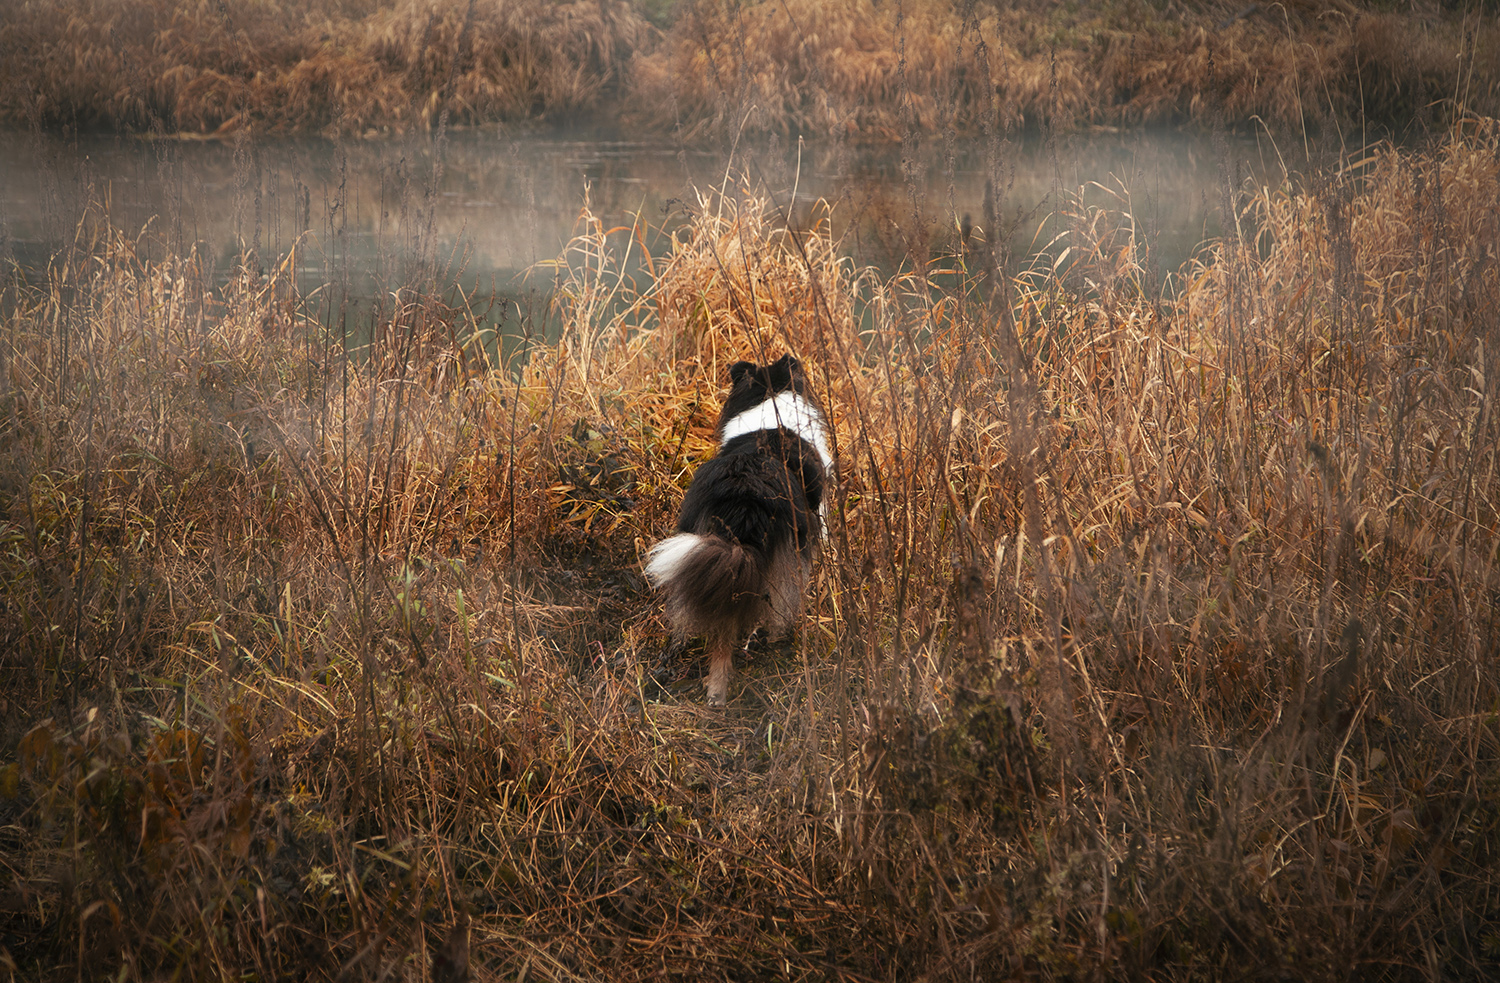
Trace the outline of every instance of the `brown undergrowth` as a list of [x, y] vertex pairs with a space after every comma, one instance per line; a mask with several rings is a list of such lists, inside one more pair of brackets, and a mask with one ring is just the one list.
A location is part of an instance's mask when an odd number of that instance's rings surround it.
[[622, 1], [509, 3], [432, 0], [416, 3], [384, 3], [368, 0], [164, 3], [159, 0], [47, 0], [12, 10], [0, 30], [0, 118], [10, 125], [188, 135], [277, 134], [374, 135], [484, 122], [585, 117], [604, 108], [622, 83], [628, 61], [653, 30], [633, 6]]
[[1000, 4], [933, 0], [875, 3], [870, 0], [684, 0], [680, 2], [435, 0], [167, 4], [157, 0], [36, 0], [16, 6], [0, 26], [0, 122], [10, 126], [193, 135], [270, 134], [378, 135], [439, 126], [527, 122], [624, 124], [695, 140], [768, 132], [894, 141], [914, 125], [932, 131], [977, 131], [993, 113], [1013, 125], [1054, 132], [1085, 126], [1266, 126], [1280, 132], [1437, 129], [1462, 112], [1493, 114], [1500, 106], [1500, 34], [1492, 10], [1424, 2], [1397, 13], [1389, 3], [1116, 2], [1080, 5], [1038, 0]]
[[919, 2], [824, 4], [814, 0], [745, 4], [730, 1], [687, 4], [662, 54], [637, 66], [637, 86], [672, 102], [682, 130], [794, 132], [896, 141], [914, 125], [928, 131], [978, 131], [991, 113], [1010, 126], [1058, 132], [1085, 126], [1263, 124], [1279, 131], [1358, 130], [1357, 120], [1394, 129], [1438, 122], [1459, 105], [1489, 112], [1497, 95], [1496, 28], [1491, 18], [1446, 22], [1433, 11], [1408, 17], [1357, 4], [1246, 5], [1121, 3], [1094, 5]]
[[[207, 286], [193, 255], [158, 261], [103, 221], [88, 221], [42, 282], [6, 287], [1, 401], [0, 965], [16, 978], [612, 979], [1367, 978], [1483, 977], [1500, 961], [1497, 602], [1500, 133], [1484, 123], [1426, 155], [1383, 150], [1304, 190], [1245, 189], [1234, 234], [1185, 271], [1177, 295], [1153, 293], [1127, 215], [1077, 208], [1048, 262], [1002, 278], [978, 231], [949, 266], [887, 278], [854, 267], [825, 235], [785, 233], [767, 202], [731, 188], [702, 194], [665, 246], [638, 227], [608, 230], [585, 212], [577, 239], [555, 266], [563, 336], [501, 366], [464, 305], [406, 294], [355, 353], [310, 319], [280, 267]], [[642, 546], [666, 532], [694, 466], [706, 458], [728, 363], [798, 351], [834, 419], [839, 466], [828, 541], [796, 640], [754, 648], [722, 713], [706, 713], [690, 656], [674, 660], [637, 565]]]

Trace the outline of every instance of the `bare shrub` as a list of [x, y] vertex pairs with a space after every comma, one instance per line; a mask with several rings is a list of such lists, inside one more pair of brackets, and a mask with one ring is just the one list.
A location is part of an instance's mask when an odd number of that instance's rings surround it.
[[[561, 336], [504, 365], [465, 332], [477, 320], [461, 299], [405, 294], [353, 353], [306, 314], [281, 265], [212, 287], [189, 256], [156, 261], [107, 224], [90, 220], [41, 283], [9, 282], [0, 332], [1, 647], [7, 952], [18, 973], [375, 978], [459, 964], [491, 977], [901, 978], [1263, 975], [1421, 977], [1428, 952], [1459, 976], [1494, 970], [1497, 430], [1499, 136], [1483, 122], [1425, 154], [1384, 148], [1319, 183], [1245, 194], [1234, 233], [1183, 269], [1180, 293], [1155, 294], [1129, 218], [1077, 205], [1052, 256], [1016, 274], [970, 250], [922, 270], [884, 277], [842, 258], [825, 225], [792, 233], [763, 198], [731, 185], [702, 193], [670, 237], [606, 226], [589, 212], [556, 264]], [[797, 641], [758, 650], [726, 714], [707, 717], [677, 662], [637, 571], [638, 550], [668, 527], [693, 466], [707, 456], [727, 364], [785, 350], [803, 357], [833, 418], [839, 470], [825, 552]]]

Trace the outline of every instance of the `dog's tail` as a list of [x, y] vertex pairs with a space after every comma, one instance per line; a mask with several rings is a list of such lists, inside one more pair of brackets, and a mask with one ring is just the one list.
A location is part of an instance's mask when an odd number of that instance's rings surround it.
[[759, 616], [767, 592], [765, 562], [759, 551], [714, 535], [681, 533], [655, 544], [648, 553], [645, 574], [650, 585], [664, 592], [668, 616], [680, 630], [695, 634], [707, 631], [713, 626], [728, 627], [725, 622], [755, 621]]

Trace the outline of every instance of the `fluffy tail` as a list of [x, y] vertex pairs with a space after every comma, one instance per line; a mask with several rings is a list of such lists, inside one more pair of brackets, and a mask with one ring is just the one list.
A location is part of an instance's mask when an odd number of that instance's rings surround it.
[[664, 594], [668, 616], [677, 628], [687, 634], [747, 633], [762, 619], [768, 602], [765, 563], [758, 551], [713, 535], [679, 533], [653, 546], [648, 554], [645, 572], [648, 582]]

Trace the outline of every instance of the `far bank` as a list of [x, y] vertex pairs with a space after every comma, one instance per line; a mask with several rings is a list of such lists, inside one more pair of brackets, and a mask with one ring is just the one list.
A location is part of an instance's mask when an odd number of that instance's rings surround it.
[[1082, 5], [1035, 0], [990, 3], [779, 0], [592, 0], [585, 2], [466, 0], [275, 0], [243, 5], [135, 0], [40, 0], [14, 9], [0, 26], [0, 126], [53, 132], [107, 131], [226, 138], [240, 134], [380, 137], [422, 129], [493, 124], [612, 125], [696, 143], [759, 133], [896, 141], [917, 133], [1062, 132], [1093, 127], [1167, 126], [1235, 130], [1265, 127], [1278, 135], [1402, 136], [1443, 127], [1461, 114], [1500, 112], [1500, 30], [1492, 6], [1414, 3], [1399, 11], [1384, 3], [1301, 1], [1287, 4], [1115, 2]]

